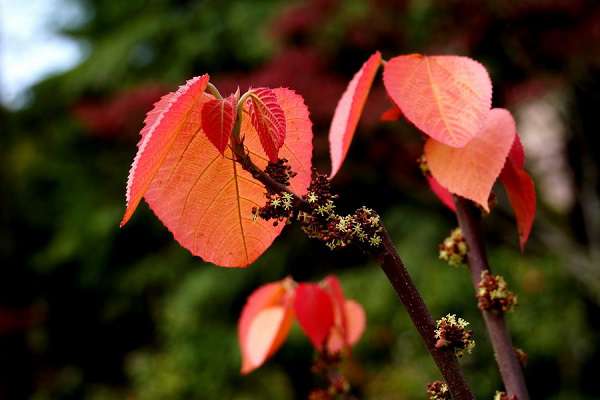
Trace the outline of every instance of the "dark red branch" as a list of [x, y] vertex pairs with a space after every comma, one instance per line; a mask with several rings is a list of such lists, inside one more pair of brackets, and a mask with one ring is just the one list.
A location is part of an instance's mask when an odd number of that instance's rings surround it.
[[435, 323], [423, 299], [414, 284], [400, 257], [397, 252], [389, 234], [384, 226], [383, 237], [384, 252], [381, 258], [381, 267], [390, 281], [398, 296], [405, 307], [413, 323], [442, 374], [454, 399], [474, 399], [466, 381], [454, 352], [448, 349], [436, 348], [435, 329]]
[[[521, 366], [516, 356], [503, 314], [486, 310], [482, 310], [484, 321], [494, 350], [495, 356], [508, 396], [516, 396], [518, 400], [529, 400], [529, 396]], [[458, 221], [468, 247], [467, 257], [471, 273], [472, 282], [476, 292], [483, 272], [487, 271], [491, 272], [486, 253], [480, 221], [480, 212], [472, 202], [458, 196], [454, 196]]]
[[[387, 230], [383, 226], [382, 238], [383, 250], [377, 258], [382, 268], [407, 311], [411, 319], [447, 383], [454, 400], [471, 400], [475, 399], [466, 381], [454, 352], [448, 349], [439, 349], [435, 347], [435, 323], [420, 294], [415, 286], [394, 246]], [[286, 186], [279, 183], [257, 167], [244, 151], [243, 146], [239, 145], [234, 148], [236, 159], [246, 171], [268, 188], [278, 192], [287, 192], [292, 194], [301, 201], [301, 206], [308, 208], [308, 204]]]

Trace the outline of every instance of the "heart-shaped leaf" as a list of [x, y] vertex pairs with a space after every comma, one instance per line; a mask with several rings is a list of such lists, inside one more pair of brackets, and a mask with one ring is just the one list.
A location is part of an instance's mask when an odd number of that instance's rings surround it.
[[510, 202], [515, 214], [519, 236], [519, 243], [522, 251], [529, 237], [535, 216], [536, 210], [536, 196], [534, 182], [524, 168], [524, 153], [523, 148], [518, 136], [516, 136], [505, 165], [500, 175], [500, 179], [506, 190]]
[[469, 58], [456, 56], [426, 56], [418, 54], [395, 57], [387, 62], [384, 68], [384, 84], [389, 95], [401, 110], [405, 117], [425, 133], [437, 141], [452, 147], [463, 147], [480, 131], [491, 105], [492, 85], [486, 69], [479, 63]]
[[[176, 240], [193, 254], [220, 266], [233, 267], [243, 267], [249, 265], [265, 251], [282, 230], [284, 224], [274, 227], [271, 222], [252, 218], [252, 208], [264, 205], [266, 188], [235, 162], [230, 149], [226, 149], [223, 157], [203, 132], [200, 114], [203, 105], [213, 97], [205, 94], [201, 99], [194, 99], [194, 113], [185, 121], [185, 125], [170, 147], [144, 196], [151, 208], [161, 221], [173, 234]], [[291, 189], [300, 194], [305, 194], [311, 175], [312, 131], [307, 109], [301, 97], [289, 89], [274, 89], [274, 93], [285, 114], [288, 130], [287, 139], [281, 150], [281, 155], [289, 160], [289, 164], [297, 174], [291, 181]], [[262, 169], [267, 164], [267, 157], [262, 148], [257, 133], [246, 116], [241, 122], [241, 135], [246, 138], [244, 143], [253, 161]]]
[[302, 329], [317, 350], [321, 350], [334, 324], [334, 313], [332, 301], [329, 295], [317, 284], [302, 283], [297, 286], [295, 293], [294, 309], [299, 323]]
[[222, 99], [213, 99], [206, 102], [202, 109], [202, 129], [208, 138], [222, 155], [228, 143], [235, 123], [237, 102], [239, 99], [239, 92]]
[[515, 137], [515, 123], [510, 113], [503, 109], [493, 109], [488, 114], [482, 130], [469, 142], [462, 148], [451, 147], [431, 139], [426, 142], [425, 149], [425, 154], [432, 176], [444, 187], [452, 193], [462, 196], [479, 204], [488, 212], [488, 201], [491, 190], [503, 167]]
[[278, 158], [278, 153], [285, 140], [286, 134], [286, 117], [274, 91], [268, 88], [251, 89], [251, 94], [248, 101], [248, 108], [251, 118], [252, 124], [258, 133], [262, 146], [270, 161], [276, 162]]
[[363, 64], [360, 70], [356, 73], [338, 102], [332, 121], [329, 133], [330, 150], [332, 166], [330, 178], [333, 178], [341, 166], [351, 144], [353, 136], [357, 126], [376, 73], [381, 63], [381, 54], [377, 51]]
[[143, 196], [158, 172], [159, 169], [171, 151], [173, 145], [181, 136], [193, 136], [199, 128], [197, 121], [199, 105], [203, 102], [203, 95], [209, 80], [209, 75], [204, 75], [189, 80], [175, 92], [167, 94], [161, 98], [147, 115], [144, 121], [145, 125], [141, 132], [141, 138], [138, 144], [138, 150], [130, 170], [127, 184], [126, 197], [127, 205], [125, 213], [121, 222], [121, 226], [125, 225], [133, 214]]

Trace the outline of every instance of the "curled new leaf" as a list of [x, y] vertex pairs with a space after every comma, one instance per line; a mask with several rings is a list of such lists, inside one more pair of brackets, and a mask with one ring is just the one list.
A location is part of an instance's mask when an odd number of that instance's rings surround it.
[[386, 63], [384, 70], [384, 84], [389, 95], [401, 110], [405, 117], [425, 133], [437, 141], [452, 147], [462, 147], [480, 132], [491, 105], [492, 87], [488, 73], [482, 65], [469, 58], [456, 56], [426, 56], [417, 54], [394, 57]]
[[198, 107], [203, 101], [203, 95], [209, 80], [209, 75], [204, 75], [189, 80], [175, 92], [163, 96], [145, 118], [137, 153], [130, 170], [127, 184], [126, 197], [127, 205], [125, 213], [121, 222], [121, 226], [125, 225], [133, 214], [139, 203], [153, 181], [164, 161], [167, 157], [178, 138], [195, 134], [198, 127]]
[[292, 305], [293, 295], [288, 281], [284, 280], [265, 285], [256, 290], [248, 299], [243, 309], [238, 326], [238, 338], [242, 356], [242, 373], [246, 374], [257, 368], [280, 347], [288, 334], [293, 320], [293, 310]]
[[328, 276], [324, 281], [324, 287], [331, 297], [333, 303], [334, 315], [334, 324], [328, 337], [327, 342], [327, 349], [330, 354], [334, 354], [349, 348], [359, 340], [365, 328], [366, 322], [365, 313], [361, 305], [352, 300], [346, 300], [344, 296], [343, 291], [338, 279], [334, 276]]
[[482, 130], [471, 141], [461, 148], [451, 147], [431, 139], [426, 142], [425, 149], [425, 154], [431, 174], [440, 184], [451, 192], [471, 200], [479, 204], [487, 211], [490, 192], [503, 167], [515, 137], [515, 123], [510, 113], [503, 109], [493, 109], [488, 114]]
[[329, 139], [332, 167], [330, 177], [331, 179], [336, 174], [341, 166], [349, 148], [355, 131], [362, 112], [376, 73], [381, 63], [381, 54], [377, 51], [364, 63], [360, 70], [356, 73], [338, 102], [332, 121], [329, 133]]
[[270, 161], [276, 162], [278, 158], [278, 153], [284, 142], [286, 135], [286, 117], [274, 91], [268, 88], [251, 89], [251, 94], [248, 101], [249, 106], [248, 108], [251, 118], [252, 125], [256, 130], [260, 139], [262, 146]]
[[[173, 234], [176, 240], [193, 254], [220, 266], [233, 267], [243, 267], [249, 265], [265, 251], [282, 230], [284, 224], [274, 227], [271, 222], [252, 219], [252, 208], [262, 206], [265, 201], [266, 188], [235, 162], [230, 149], [226, 148], [223, 156], [209, 140], [203, 131], [200, 115], [203, 105], [213, 97], [205, 94], [199, 99], [193, 98], [193, 111], [187, 119], [182, 120], [178, 114], [172, 118], [186, 129], [181, 129], [164, 155], [145, 196], [146, 201], [161, 221]], [[275, 89], [273, 92], [282, 108], [288, 125], [286, 142], [281, 149], [281, 156], [287, 158], [291, 167], [297, 174], [291, 181], [291, 189], [300, 194], [305, 193], [311, 175], [312, 131], [307, 109], [301, 97], [289, 89]], [[257, 134], [245, 113], [241, 123], [241, 133], [245, 137], [244, 144], [253, 161], [262, 169], [267, 163], [267, 157], [262, 148]]]
[[294, 304], [294, 309], [299, 323], [302, 329], [315, 347], [320, 350], [323, 346], [331, 330], [334, 323], [334, 313], [332, 301], [330, 297], [319, 285], [315, 284], [304, 283], [297, 286]]
[[202, 121], [202, 129], [208, 138], [221, 154], [223, 154], [228, 143], [235, 122], [237, 101], [239, 97], [239, 93], [235, 93], [223, 99], [211, 99], [205, 103], [201, 113]]
[[508, 197], [515, 214], [519, 236], [519, 243], [522, 251], [523, 250], [531, 231], [536, 211], [536, 198], [535, 187], [532, 179], [524, 168], [524, 153], [523, 148], [518, 136], [516, 136], [503, 169], [500, 175], [500, 179], [507, 191]]

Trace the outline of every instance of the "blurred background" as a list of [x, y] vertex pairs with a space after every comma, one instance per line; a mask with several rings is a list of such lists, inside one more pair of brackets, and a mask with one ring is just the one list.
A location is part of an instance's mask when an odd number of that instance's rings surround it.
[[[266, 254], [247, 270], [229, 270], [207, 265], [181, 248], [144, 205], [124, 230], [117, 227], [124, 208], [125, 183], [144, 115], [158, 98], [191, 77], [208, 72], [223, 93], [252, 85], [289, 86], [304, 95], [315, 125], [315, 164], [328, 172], [327, 130], [336, 104], [349, 79], [374, 50], [381, 50], [385, 58], [413, 52], [468, 55], [487, 66], [494, 84], [494, 105], [509, 108], [515, 115], [538, 192], [539, 209], [533, 233], [524, 255], [518, 251], [516, 226], [502, 189], [497, 190], [499, 206], [484, 222], [494, 270], [503, 274], [519, 296], [519, 308], [508, 317], [516, 345], [528, 352], [527, 379], [533, 399], [600, 399], [600, 318], [600, 2], [593, 0], [452, 1], [440, 0], [310, 0], [302, 3], [277, 0], [125, 0], [0, 0], [0, 399], [304, 399], [315, 383], [310, 373], [312, 349], [297, 327], [276, 357], [248, 377], [241, 377], [235, 325], [247, 295], [259, 285], [291, 275], [298, 280], [319, 280], [332, 271], [341, 277], [347, 295], [360, 301], [367, 309], [368, 329], [345, 368], [360, 399], [425, 399], [425, 383], [440, 377], [381, 270], [352, 248], [334, 254], [304, 236], [295, 226], [287, 229]], [[437, 246], [456, 224], [453, 215], [431, 195], [416, 163], [422, 144], [417, 130], [405, 122], [379, 123], [379, 115], [390, 104], [379, 83], [372, 92], [353, 147], [333, 186], [342, 194], [341, 209], [351, 210], [364, 204], [380, 211], [435, 317], [454, 311], [472, 322], [478, 349], [461, 361], [479, 399], [491, 399], [501, 383], [473, 295], [467, 270], [451, 268], [437, 259]]]

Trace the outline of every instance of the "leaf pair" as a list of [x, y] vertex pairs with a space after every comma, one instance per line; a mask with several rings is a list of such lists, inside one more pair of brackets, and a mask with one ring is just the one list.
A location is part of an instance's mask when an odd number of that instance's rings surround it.
[[264, 205], [266, 188], [234, 161], [234, 153], [227, 147], [235, 123], [240, 125], [240, 135], [255, 164], [263, 168], [270, 159], [280, 157], [288, 159], [290, 165], [297, 174], [291, 181], [291, 189], [303, 195], [310, 181], [312, 149], [312, 126], [302, 97], [288, 89], [255, 89], [245, 96], [250, 99], [236, 113], [237, 93], [225, 99], [217, 99], [205, 92], [209, 79], [208, 74], [190, 80], [176, 91], [163, 97], [147, 115], [135, 159], [130, 171], [127, 187], [127, 207], [121, 226], [127, 222], [143, 197], [160, 220], [172, 233], [177, 241], [193, 254], [220, 266], [241, 267], [249, 265], [265, 251], [282, 230], [284, 223], [275, 228], [270, 222], [252, 219], [252, 208]]
[[297, 284], [289, 278], [262, 286], [250, 295], [243, 309], [238, 326], [238, 336], [242, 357], [242, 373], [246, 374], [259, 367], [278, 350], [289, 333], [293, 320], [296, 318], [301, 328], [318, 351], [326, 351], [333, 354], [349, 348], [359, 340], [364, 330], [366, 321], [363, 308], [355, 301], [346, 299], [338, 279], [329, 275], [321, 284], [305, 283]]
[[[482, 65], [466, 57], [450, 56], [427, 56], [413, 54], [395, 57], [385, 63], [383, 79], [386, 90], [396, 106], [386, 111], [380, 118], [384, 121], [396, 120], [403, 116], [430, 137], [425, 144], [425, 154], [432, 176], [428, 178], [430, 187], [447, 206], [454, 209], [450, 192], [472, 200], [487, 210], [489, 196], [496, 180], [500, 177], [506, 187], [517, 218], [521, 247], [525, 244], [531, 228], [535, 211], [535, 193], [531, 179], [521, 165], [512, 163], [507, 157], [512, 146], [518, 140], [514, 120], [508, 111], [501, 109], [491, 109], [492, 86], [488, 73]], [[332, 178], [338, 170], [345, 157], [378, 65], [382, 62], [379, 53], [375, 53], [363, 66], [350, 83], [336, 110], [330, 132], [332, 167]]]

